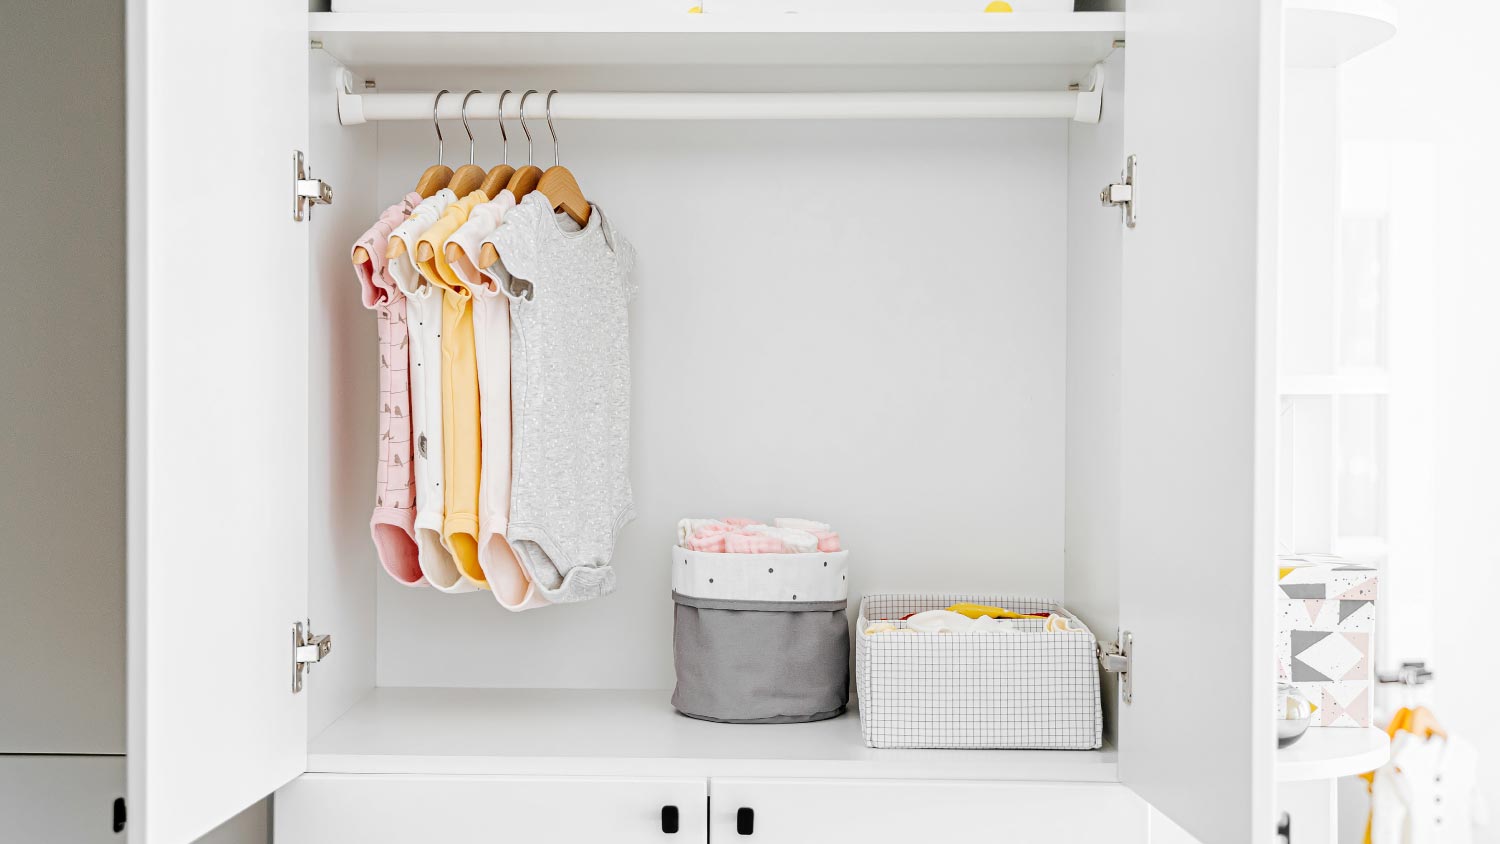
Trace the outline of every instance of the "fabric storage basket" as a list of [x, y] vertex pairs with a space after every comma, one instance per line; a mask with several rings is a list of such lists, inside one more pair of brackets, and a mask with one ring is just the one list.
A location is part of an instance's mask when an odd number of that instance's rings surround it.
[[[863, 598], [856, 630], [856, 668], [862, 731], [867, 745], [880, 748], [1093, 749], [1102, 745], [1102, 712], [1095, 636], [1071, 613], [1056, 603], [1041, 599], [965, 594], [922, 595], [874, 594]], [[1050, 612], [1064, 616], [1077, 631], [1047, 633], [1044, 620], [1018, 620], [1018, 632], [959, 634], [889, 632], [866, 634], [871, 622], [886, 620], [894, 622], [911, 613], [944, 609], [959, 602], [999, 606], [1021, 613]]]
[[840, 715], [847, 705], [849, 686], [849, 639], [847, 614], [847, 551], [804, 554], [740, 554], [708, 553], [673, 547], [674, 658], [678, 682], [671, 702], [682, 714], [705, 720], [733, 723], [792, 723], [822, 720]]

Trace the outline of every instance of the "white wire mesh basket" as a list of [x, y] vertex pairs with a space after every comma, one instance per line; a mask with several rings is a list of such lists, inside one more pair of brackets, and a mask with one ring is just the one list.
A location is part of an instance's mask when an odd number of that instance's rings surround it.
[[[866, 745], [879, 748], [1006, 749], [1096, 749], [1103, 743], [1099, 672], [1095, 636], [1070, 612], [1055, 602], [1033, 598], [956, 594], [873, 594], [862, 598], [856, 634], [856, 673], [862, 731]], [[874, 621], [887, 620], [897, 624], [908, 614], [948, 607], [961, 602], [1005, 607], [1020, 613], [1050, 612], [1066, 616], [1075, 632], [1047, 633], [1044, 620], [1019, 620], [1017, 632], [960, 634], [865, 632]]]

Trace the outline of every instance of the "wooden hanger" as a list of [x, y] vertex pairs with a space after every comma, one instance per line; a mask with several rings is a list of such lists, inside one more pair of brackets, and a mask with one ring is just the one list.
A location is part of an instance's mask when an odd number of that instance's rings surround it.
[[486, 171], [482, 168], [472, 164], [465, 164], [455, 171], [452, 179], [447, 187], [461, 198], [481, 188], [487, 176]]
[[505, 189], [516, 170], [507, 164], [502, 164], [494, 167], [487, 173], [480, 189], [492, 199], [498, 196], [499, 191]]
[[[540, 168], [528, 164], [515, 170], [506, 188], [518, 201], [538, 189], [544, 174]], [[486, 242], [482, 247], [480, 255], [480, 267], [489, 267], [499, 260], [498, 252], [493, 244]]]
[[466, 109], [468, 98], [479, 92], [476, 88], [465, 95], [461, 105], [461, 119], [469, 141], [469, 163], [462, 166], [455, 171], [447, 187], [454, 192], [457, 197], [462, 198], [481, 187], [486, 178], [486, 171], [474, 164], [474, 137], [467, 121]]
[[591, 211], [591, 205], [585, 198], [574, 175], [567, 168], [560, 165], [560, 157], [557, 138], [552, 122], [550, 105], [552, 97], [558, 92], [554, 88], [546, 97], [546, 115], [548, 127], [552, 137], [554, 149], [554, 165], [543, 174], [536, 188], [551, 201], [553, 211], [562, 210], [580, 226], [587, 224]]
[[[530, 89], [522, 95], [518, 115], [527, 140], [528, 148], [527, 164], [513, 171], [505, 187], [518, 202], [537, 188], [544, 172], [533, 164], [533, 141], [529, 128], [525, 122], [525, 103], [528, 96], [539, 92], [535, 89]], [[490, 243], [484, 243], [480, 255], [480, 268], [493, 266], [499, 259], [497, 249]]]
[[[541, 169], [529, 164], [514, 171], [508, 184], [505, 189], [511, 192], [518, 202], [522, 198], [537, 189], [540, 181], [544, 175]], [[498, 251], [492, 243], [487, 242], [482, 245], [480, 256], [480, 268], [491, 267], [499, 260]]]
[[1423, 738], [1429, 739], [1436, 736], [1446, 739], [1447, 734], [1431, 711], [1427, 707], [1420, 706], [1411, 711], [1410, 720], [1406, 728], [1409, 731]]
[[520, 121], [527, 140], [528, 147], [527, 164], [515, 171], [507, 184], [507, 188], [518, 202], [536, 188], [542, 174], [541, 169], [533, 165], [533, 141], [529, 128], [525, 122], [525, 104], [527, 97], [538, 92], [535, 88], [525, 92], [522, 96], [519, 111]]
[[[469, 163], [461, 166], [454, 174], [448, 188], [461, 198], [466, 197], [475, 190], [482, 190], [489, 176], [484, 169], [474, 164], [475, 152], [475, 139], [467, 120], [467, 100], [475, 94], [480, 93], [477, 88], [467, 92], [461, 104], [461, 120], [469, 141]], [[418, 263], [430, 261], [436, 256], [431, 243], [423, 242], [418, 245], [416, 256]], [[486, 191], [486, 196], [491, 195]]]
[[481, 188], [492, 200], [497, 198], [499, 191], [506, 187], [516, 170], [508, 164], [508, 138], [503, 122], [505, 100], [511, 92], [509, 88], [500, 93], [497, 119], [502, 137], [502, 163], [490, 169], [486, 176]]
[[418, 194], [424, 199], [429, 198], [445, 187], [453, 179], [454, 171], [445, 165], [437, 164], [426, 169], [419, 180], [414, 192]]
[[[437, 113], [440, 100], [443, 95], [449, 93], [448, 89], [443, 89], [436, 94], [433, 105], [432, 114], [434, 128], [438, 141], [438, 163], [427, 168], [419, 179], [416, 190], [424, 199], [433, 195], [439, 190], [451, 183], [454, 178], [454, 171], [441, 163], [443, 156], [443, 139]], [[397, 258], [406, 251], [405, 242], [399, 238], [389, 238], [386, 255], [388, 261]]]

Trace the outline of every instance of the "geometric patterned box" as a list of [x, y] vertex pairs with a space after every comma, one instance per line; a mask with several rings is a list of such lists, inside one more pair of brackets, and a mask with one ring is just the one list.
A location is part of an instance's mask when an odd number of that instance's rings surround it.
[[1377, 585], [1377, 569], [1326, 555], [1297, 555], [1278, 558], [1276, 654], [1279, 678], [1299, 689], [1318, 708], [1313, 717], [1316, 725], [1338, 727], [1367, 727], [1371, 724], [1373, 687], [1373, 647]]

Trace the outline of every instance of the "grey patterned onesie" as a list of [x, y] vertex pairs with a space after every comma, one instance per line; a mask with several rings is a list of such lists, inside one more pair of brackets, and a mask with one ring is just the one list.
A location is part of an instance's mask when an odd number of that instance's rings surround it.
[[618, 531], [635, 516], [629, 473], [630, 372], [627, 305], [634, 291], [629, 279], [634, 251], [616, 232], [596, 205], [582, 230], [567, 215], [553, 213], [547, 199], [535, 191], [508, 212], [492, 239], [511, 278], [506, 286], [511, 303], [513, 435], [511, 503], [506, 537], [540, 592], [553, 603], [582, 601], [610, 593], [616, 584], [611, 560]]

